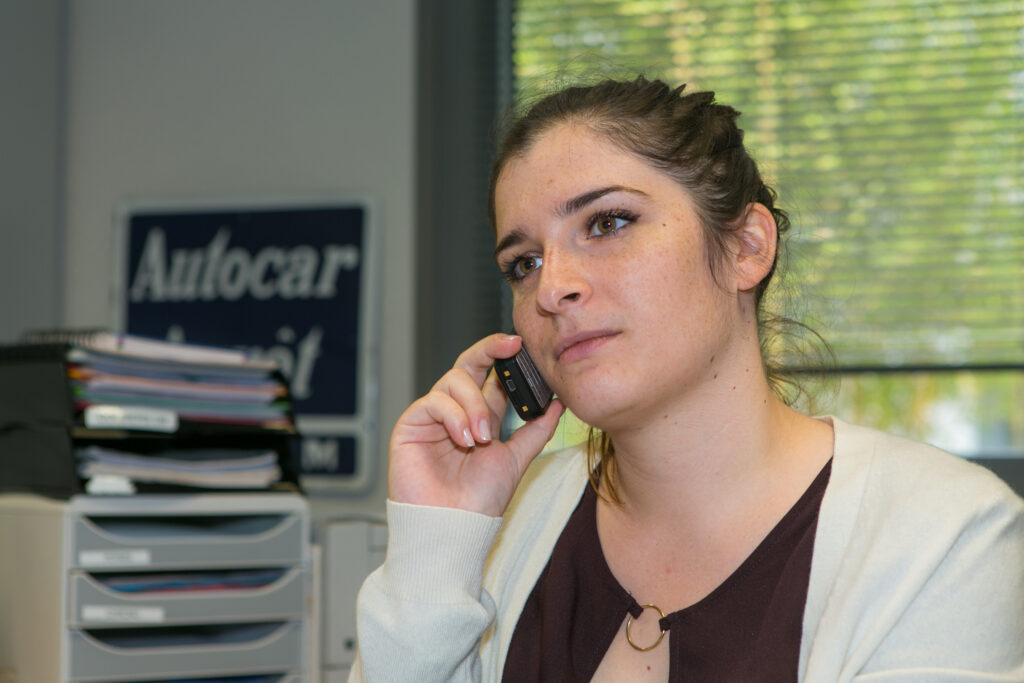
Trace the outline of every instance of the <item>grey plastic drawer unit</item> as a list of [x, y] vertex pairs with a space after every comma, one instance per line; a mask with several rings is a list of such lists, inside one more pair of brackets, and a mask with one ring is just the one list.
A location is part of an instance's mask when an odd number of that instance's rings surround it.
[[0, 674], [14, 672], [15, 680], [61, 683], [107, 683], [157, 681], [191, 678], [267, 675], [276, 683], [312, 683], [312, 563], [308, 506], [300, 495], [283, 493], [140, 495], [119, 497], [75, 496], [64, 502], [27, 494], [0, 494], [0, 548], [18, 550], [0, 555]]
[[[280, 572], [276, 580], [257, 587], [203, 590], [146, 591], [130, 592], [120, 591], [107, 586], [96, 575], [75, 570], [70, 574], [68, 623], [75, 628], [94, 628], [118, 625], [187, 624], [259, 621], [287, 618], [302, 619], [307, 577], [302, 568], [294, 566]], [[216, 604], [216, 612], [211, 612], [211, 602]]]
[[281, 662], [300, 662], [302, 654], [302, 623], [250, 624], [220, 628], [170, 629], [124, 629], [109, 631], [73, 631], [70, 636], [70, 658], [74, 681], [109, 680], [118, 677], [138, 678], [142, 676], [168, 677], [250, 674], [280, 672]]

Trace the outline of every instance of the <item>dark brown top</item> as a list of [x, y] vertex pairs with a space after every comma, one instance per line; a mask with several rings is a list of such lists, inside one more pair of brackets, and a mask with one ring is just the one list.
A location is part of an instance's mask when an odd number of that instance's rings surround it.
[[[797, 502], [734, 573], [706, 597], [691, 606], [667, 615], [661, 622], [670, 650], [670, 681], [716, 681], [769, 682], [796, 681], [804, 610], [818, 513], [831, 471], [830, 460]], [[503, 682], [589, 682], [629, 612], [637, 619], [641, 612], [638, 602], [615, 580], [602, 553], [596, 525], [597, 494], [588, 486], [557, 542], [550, 559], [528, 599], [513, 634], [504, 669]]]

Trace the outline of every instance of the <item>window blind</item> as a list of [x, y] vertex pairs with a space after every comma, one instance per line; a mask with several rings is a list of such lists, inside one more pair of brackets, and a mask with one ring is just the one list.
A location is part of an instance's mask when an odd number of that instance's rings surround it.
[[793, 290], [776, 302], [821, 333], [834, 350], [839, 367], [978, 366], [1024, 363], [1024, 1], [954, 2], [931, 0], [782, 1], [760, 0], [518, 0], [513, 9], [513, 69], [518, 97], [529, 97], [580, 76], [645, 74], [696, 90], [715, 90], [720, 101], [739, 108], [747, 142], [793, 219], [787, 271]]

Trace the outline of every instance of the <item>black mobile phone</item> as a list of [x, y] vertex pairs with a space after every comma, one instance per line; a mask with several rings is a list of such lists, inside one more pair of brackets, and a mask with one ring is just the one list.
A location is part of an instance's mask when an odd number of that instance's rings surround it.
[[553, 398], [553, 393], [537, 369], [524, 346], [517, 354], [510, 358], [496, 360], [494, 367], [501, 385], [517, 415], [524, 420], [535, 419], [544, 413]]

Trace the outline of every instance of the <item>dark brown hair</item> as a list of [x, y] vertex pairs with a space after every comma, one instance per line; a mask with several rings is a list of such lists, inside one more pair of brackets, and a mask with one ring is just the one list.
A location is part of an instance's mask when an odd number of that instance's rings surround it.
[[[495, 189], [502, 171], [510, 160], [527, 153], [542, 134], [564, 123], [584, 125], [675, 179], [688, 193], [694, 203], [708, 245], [707, 262], [714, 276], [727, 253], [732, 234], [741, 224], [749, 204], [763, 204], [774, 216], [779, 236], [777, 252], [770, 271], [755, 289], [763, 358], [770, 317], [762, 311], [762, 298], [774, 275], [790, 223], [787, 213], [775, 206], [776, 194], [763, 180], [757, 166], [743, 144], [743, 131], [735, 125], [739, 112], [732, 107], [715, 102], [713, 92], [684, 93], [685, 84], [674, 88], [659, 80], [648, 80], [641, 76], [632, 81], [604, 80], [595, 84], [568, 87], [543, 97], [511, 122], [502, 134], [491, 170], [489, 208], [491, 223], [495, 225]], [[593, 429], [587, 447], [593, 473], [597, 459], [601, 458], [600, 481], [604, 491], [615, 501], [613, 448], [608, 436]], [[789, 403], [792, 393], [784, 390], [792, 381], [766, 361], [765, 372], [776, 393]]]

